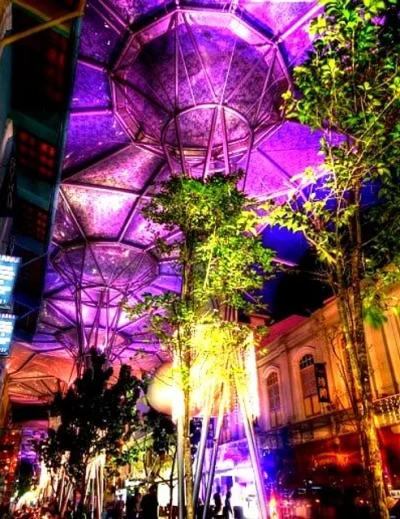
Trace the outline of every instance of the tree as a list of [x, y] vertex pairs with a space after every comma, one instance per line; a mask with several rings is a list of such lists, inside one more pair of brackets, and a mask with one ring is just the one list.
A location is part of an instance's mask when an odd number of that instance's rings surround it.
[[309, 168], [294, 180], [293, 189], [286, 203], [280, 206], [266, 205], [268, 223], [297, 232], [302, 232], [315, 252], [324, 275], [337, 298], [340, 322], [345, 342], [345, 352], [353, 412], [356, 419], [365, 472], [370, 492], [374, 518], [388, 518], [381, 458], [377, 434], [364, 323], [365, 317], [373, 324], [381, 323], [386, 302], [384, 296], [387, 286], [399, 279], [400, 267], [399, 242], [400, 219], [399, 215], [400, 193], [398, 178], [400, 151], [400, 123], [399, 119], [400, 79], [399, 72], [400, 48], [398, 12], [396, 6], [385, 0], [329, 0], [325, 3], [325, 11], [310, 24], [314, 37], [313, 48], [302, 65], [294, 69], [295, 93], [287, 92], [285, 98], [287, 116], [321, 132], [320, 149], [324, 159], [320, 168]]
[[35, 476], [35, 472], [33, 464], [27, 460], [21, 459], [19, 464], [18, 477], [16, 488], [16, 492], [19, 498], [32, 489], [37, 483], [37, 479]]
[[150, 407], [148, 411], [142, 414], [140, 428], [135, 434], [133, 434], [125, 444], [123, 449], [118, 452], [110, 459], [112, 466], [119, 467], [129, 464], [134, 466], [135, 480], [141, 480], [144, 485], [152, 484], [161, 477], [161, 472], [168, 466], [173, 465], [173, 460], [175, 456], [176, 438], [176, 427], [170, 417]]
[[[176, 427], [170, 417], [150, 407], [142, 416], [140, 430], [132, 436], [126, 443], [123, 449], [110, 459], [110, 466], [116, 470], [120, 467], [129, 464], [132, 470], [134, 478], [142, 484], [147, 487], [156, 482], [161, 480], [169, 486], [170, 490], [170, 502], [172, 503], [173, 490], [174, 486], [174, 472], [176, 460]], [[165, 472], [169, 473], [168, 478], [164, 477]], [[169, 512], [172, 514], [172, 507]]]
[[193, 519], [193, 479], [190, 437], [190, 415], [193, 407], [206, 397], [205, 392], [214, 394], [224, 379], [228, 383], [234, 372], [244, 383], [245, 373], [242, 354], [248, 344], [249, 328], [224, 320], [229, 309], [251, 311], [259, 301], [254, 297], [250, 298], [243, 295], [262, 288], [266, 279], [273, 271], [273, 252], [265, 248], [255, 230], [259, 218], [255, 210], [255, 201], [249, 199], [236, 186], [243, 174], [225, 175], [216, 173], [203, 180], [186, 176], [173, 176], [161, 185], [161, 190], [144, 210], [145, 217], [178, 237], [158, 240], [158, 251], [176, 259], [176, 267], [182, 279], [182, 286], [179, 294], [168, 292], [160, 296], [146, 294], [142, 303], [128, 310], [133, 317], [146, 313], [149, 317], [149, 329], [173, 358], [175, 367], [173, 377], [182, 398], [182, 408], [175, 410], [178, 415], [178, 473], [185, 474], [186, 500], [180, 495], [180, 513], [186, 505], [188, 519]]
[[122, 364], [115, 384], [109, 384], [114, 370], [110, 367], [106, 367], [106, 357], [92, 349], [90, 365], [68, 390], [65, 395], [58, 393], [51, 405], [51, 414], [59, 418], [59, 426], [55, 429], [50, 429], [47, 440], [41, 447], [40, 452], [48, 468], [54, 471], [62, 471], [62, 477], [69, 485], [80, 493], [82, 506], [85, 499], [88, 481], [88, 467], [100, 456], [116, 456], [124, 443], [141, 424], [137, 403], [143, 392], [144, 383], [132, 374], [130, 366]]

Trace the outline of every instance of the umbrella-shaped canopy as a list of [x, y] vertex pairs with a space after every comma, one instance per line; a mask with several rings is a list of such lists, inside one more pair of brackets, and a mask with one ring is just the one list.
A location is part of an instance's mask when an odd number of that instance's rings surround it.
[[16, 342], [11, 361], [11, 395], [17, 401], [46, 398], [44, 385], [49, 386], [48, 395], [75, 375], [75, 365], [92, 345], [104, 350], [115, 365], [130, 361], [138, 371], [153, 369], [165, 360], [165, 354], [147, 333], [145, 319], [129, 320], [121, 306], [122, 302], [134, 303], [140, 301], [144, 292], [180, 291], [180, 280], [172, 259], [163, 257], [157, 250], [154, 229], [143, 217], [142, 208], [156, 193], [159, 182], [168, 178], [172, 171], [204, 176], [213, 171], [247, 170], [243, 186], [249, 195], [262, 199], [282, 197], [291, 187], [290, 178], [305, 168], [320, 163], [318, 136], [299, 124], [285, 121], [280, 106], [280, 96], [290, 85], [290, 68], [301, 61], [310, 44], [307, 25], [320, 8], [312, 1], [205, 0], [172, 2], [164, 0], [90, 0], [84, 14], [65, 154], [63, 178], [60, 190], [44, 298], [40, 316], [38, 332], [32, 344]]

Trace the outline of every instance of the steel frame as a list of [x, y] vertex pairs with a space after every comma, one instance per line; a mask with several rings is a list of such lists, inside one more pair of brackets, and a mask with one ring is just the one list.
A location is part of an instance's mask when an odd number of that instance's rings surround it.
[[[152, 131], [148, 136], [150, 143], [144, 144], [154, 151], [163, 150], [171, 171], [177, 172], [177, 169], [185, 174], [191, 174], [193, 169], [201, 167], [203, 179], [215, 168], [229, 172], [232, 168], [231, 161], [238, 162], [245, 155], [245, 166], [249, 164], [251, 147], [259, 140], [257, 133], [270, 132], [280, 122], [279, 118], [271, 117], [272, 112], [263, 113], [262, 106], [265, 98], [271, 90], [275, 82], [273, 75], [276, 63], [280, 64], [280, 80], [284, 79], [290, 84], [289, 76], [285, 68], [276, 43], [262, 35], [252, 28], [231, 9], [224, 13], [218, 10], [198, 9], [177, 5], [175, 11], [170, 12], [133, 34], [128, 40], [110, 76], [114, 107], [119, 105], [118, 92], [126, 99], [127, 95], [121, 85], [136, 92], [151, 104], [169, 115], [162, 128], [160, 142]], [[227, 93], [228, 80], [235, 54], [238, 36], [236, 32], [229, 59], [229, 63], [220, 98], [218, 99], [192, 27], [188, 17], [198, 17], [199, 12], [221, 17], [237, 20], [238, 24], [243, 24], [263, 42], [266, 48], [237, 84], [234, 89]], [[137, 58], [139, 52], [147, 52], [141, 41], [150, 41], [168, 30], [173, 33], [174, 43], [173, 67], [174, 87], [174, 97], [172, 101], [150, 59], [149, 64], [156, 80], [163, 90], [165, 97], [172, 106], [172, 112], [150, 86], [156, 98], [151, 97], [121, 75]], [[207, 108], [213, 110], [212, 120], [207, 145], [199, 147], [187, 146], [180, 122], [181, 117], [190, 111]], [[190, 77], [178, 30], [180, 25], [184, 26], [192, 45], [210, 94], [210, 102], [199, 104]], [[260, 97], [247, 110], [245, 115], [228, 105], [235, 95], [249, 80], [258, 66], [268, 60], [270, 61]], [[230, 139], [226, 119], [226, 110], [242, 121], [248, 129], [248, 135], [238, 140]], [[144, 116], [135, 113], [135, 109], [131, 104], [127, 107], [128, 113], [132, 111], [133, 124], [136, 130], [132, 131], [128, 120], [116, 110], [116, 115], [134, 139], [137, 132], [142, 133], [140, 122]], [[193, 106], [180, 106], [180, 60], [183, 65], [184, 76], [188, 84]], [[223, 132], [221, 144], [215, 145], [215, 128], [219, 116]], [[167, 133], [171, 126], [175, 127], [176, 143], [167, 143]], [[135, 50], [129, 60], [125, 63], [129, 50], [133, 45]], [[257, 104], [255, 115], [250, 121], [247, 116]]]

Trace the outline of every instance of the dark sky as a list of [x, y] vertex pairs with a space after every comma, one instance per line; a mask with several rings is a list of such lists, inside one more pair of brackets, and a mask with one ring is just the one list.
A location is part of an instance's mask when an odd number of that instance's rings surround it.
[[331, 291], [315, 279], [312, 273], [318, 269], [315, 258], [310, 250], [306, 241], [301, 233], [294, 233], [284, 229], [273, 228], [263, 231], [263, 244], [276, 252], [278, 258], [295, 266], [285, 268], [287, 272], [281, 272], [272, 280], [267, 283], [263, 294], [265, 302], [268, 306], [268, 313], [277, 321], [294, 314], [308, 315], [323, 305], [324, 300], [330, 297]]

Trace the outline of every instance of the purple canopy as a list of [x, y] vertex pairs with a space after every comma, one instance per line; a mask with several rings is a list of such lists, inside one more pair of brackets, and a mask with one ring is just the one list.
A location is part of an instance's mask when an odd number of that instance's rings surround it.
[[[103, 349], [113, 363], [130, 362], [138, 371], [152, 369], [166, 358], [147, 332], [145, 319], [129, 320], [120, 303], [139, 302], [145, 292], [180, 291], [180, 282], [172, 260], [159, 255], [155, 245], [156, 229], [149, 226], [141, 212], [143, 205], [154, 196], [158, 183], [168, 177], [172, 171], [204, 176], [214, 171], [233, 171], [241, 167], [247, 172], [243, 187], [249, 195], [262, 199], [282, 197], [292, 185], [289, 178], [320, 162], [318, 136], [299, 124], [285, 121], [280, 106], [280, 95], [290, 87], [290, 68], [301, 61], [310, 44], [307, 28], [309, 21], [319, 11], [315, 2], [242, 0], [177, 1], [159, 0], [90, 0], [84, 17], [65, 155], [63, 181], [60, 191], [44, 299], [37, 336], [32, 344], [17, 343], [11, 365], [12, 394], [17, 401], [31, 387], [32, 398], [45, 399], [55, 390], [54, 380], [69, 383], [75, 374], [74, 366], [92, 345]], [[46, 384], [37, 385], [39, 377], [49, 377]]]

